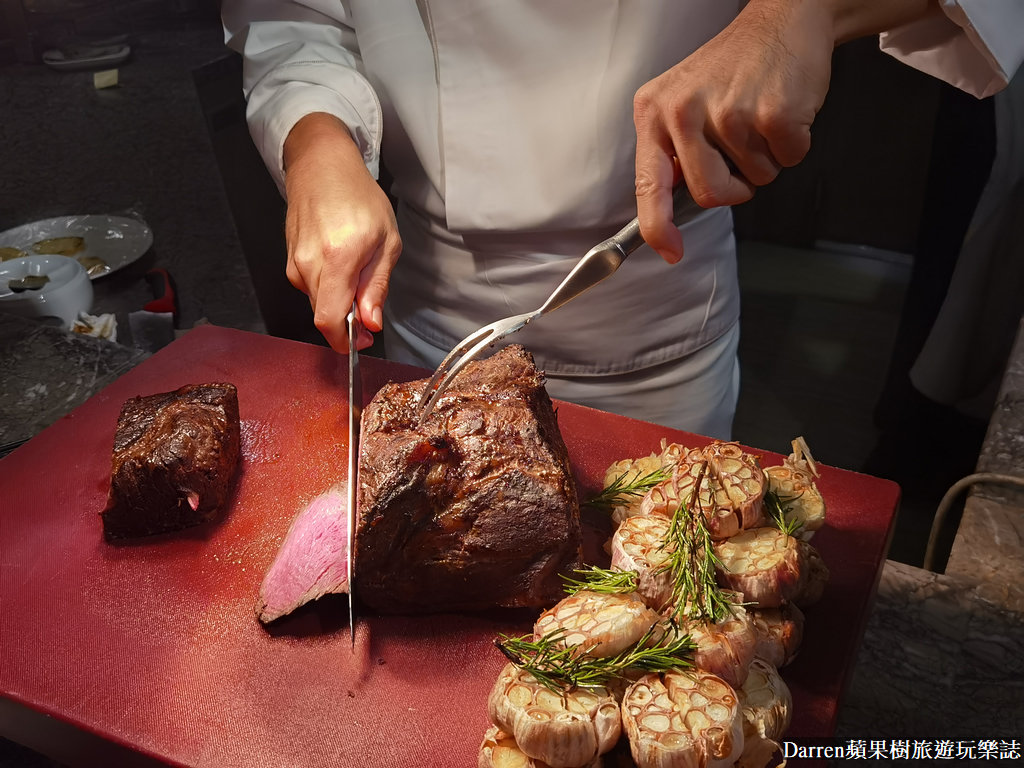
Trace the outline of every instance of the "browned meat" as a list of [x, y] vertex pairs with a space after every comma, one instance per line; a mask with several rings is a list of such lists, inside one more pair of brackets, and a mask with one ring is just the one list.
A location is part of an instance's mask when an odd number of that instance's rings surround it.
[[111, 483], [106, 507], [101, 514], [106, 540], [133, 538], [192, 527], [211, 519], [227, 501], [236, 473], [239, 458], [240, 432], [237, 392], [233, 383], [187, 385], [175, 391], [130, 399], [122, 407], [114, 438]]
[[359, 507], [354, 560], [357, 599], [382, 612], [424, 612], [440, 610], [473, 610], [496, 606], [547, 607], [563, 596], [560, 576], [580, 566], [582, 553], [578, 502], [567, 453], [551, 402], [529, 352], [516, 344], [466, 367], [419, 429], [413, 412], [427, 381], [385, 385], [364, 410], [359, 468]]

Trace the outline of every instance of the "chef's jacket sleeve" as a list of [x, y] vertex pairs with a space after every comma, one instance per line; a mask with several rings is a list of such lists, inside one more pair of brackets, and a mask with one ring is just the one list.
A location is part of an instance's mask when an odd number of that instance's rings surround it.
[[283, 145], [289, 133], [299, 119], [310, 113], [323, 112], [336, 116], [347, 126], [372, 174], [378, 176], [382, 123], [380, 103], [371, 85], [362, 72], [362, 63], [346, 3], [341, 0], [307, 0], [288, 2], [280, 0], [223, 0], [221, 12], [227, 46], [243, 55], [243, 87], [247, 102], [247, 119], [252, 137], [267, 167], [283, 194], [284, 188]]
[[1006, 87], [1024, 58], [1024, 2], [1020, 0], [939, 0], [942, 12], [880, 34], [881, 49], [914, 68], [939, 78], [982, 99]]

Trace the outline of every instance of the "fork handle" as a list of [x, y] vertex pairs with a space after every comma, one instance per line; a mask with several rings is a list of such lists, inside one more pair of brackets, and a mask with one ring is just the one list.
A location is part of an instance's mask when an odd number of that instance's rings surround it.
[[[569, 274], [536, 313], [542, 315], [558, 308], [615, 272], [630, 254], [645, 242], [640, 232], [639, 218], [634, 218], [613, 236], [589, 251], [573, 268]], [[678, 224], [689, 220], [702, 210], [691, 197], [685, 183], [680, 183], [673, 192], [673, 205], [674, 221]]]
[[537, 311], [536, 315], [543, 315], [565, 304], [614, 273], [631, 251], [624, 251], [618, 243], [614, 242], [618, 237], [632, 228], [640, 233], [635, 221], [629, 224], [615, 236], [592, 249], [579, 260], [566, 277]]
[[[703, 210], [693, 199], [685, 183], [681, 182], [673, 191], [673, 220], [678, 225], [690, 220]], [[644, 243], [639, 226], [639, 219], [635, 218], [617, 233], [608, 241], [623, 252], [623, 260]]]

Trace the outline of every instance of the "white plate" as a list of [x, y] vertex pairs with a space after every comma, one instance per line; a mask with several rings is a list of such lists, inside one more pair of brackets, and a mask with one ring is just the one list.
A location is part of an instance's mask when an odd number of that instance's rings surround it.
[[85, 242], [85, 248], [75, 254], [72, 258], [97, 257], [107, 264], [107, 270], [89, 277], [94, 280], [129, 265], [141, 257], [152, 245], [153, 235], [148, 225], [138, 219], [108, 215], [80, 215], [53, 218], [29, 223], [0, 233], [0, 247], [15, 247], [30, 255], [34, 254], [33, 245], [43, 240], [71, 236], [81, 236]]
[[117, 65], [127, 60], [131, 52], [130, 45], [116, 45], [114, 46], [88, 46], [72, 47], [66, 50], [46, 50], [42, 55], [43, 62], [54, 69], [71, 71]]

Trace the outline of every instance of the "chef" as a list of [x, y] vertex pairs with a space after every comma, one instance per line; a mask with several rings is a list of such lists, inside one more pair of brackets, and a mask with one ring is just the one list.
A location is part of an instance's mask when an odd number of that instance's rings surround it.
[[[803, 158], [810, 146], [810, 126], [826, 94], [834, 45], [879, 32], [883, 50], [980, 97], [1004, 87], [1024, 56], [1024, 3], [972, 0], [466, 0], [224, 0], [222, 14], [228, 45], [243, 54], [249, 126], [256, 145], [287, 202], [288, 279], [310, 296], [315, 324], [335, 350], [347, 349], [345, 318], [354, 298], [366, 331], [363, 348], [381, 331], [388, 358], [433, 369], [454, 345], [482, 324], [538, 308], [582, 254], [638, 214], [645, 244], [612, 277], [510, 339], [531, 349], [554, 397], [723, 439], [729, 437], [738, 391], [739, 294], [730, 208]], [[684, 181], [703, 212], [678, 226], [672, 222], [671, 189]], [[382, 164], [393, 178], [392, 202], [376, 181]]]

